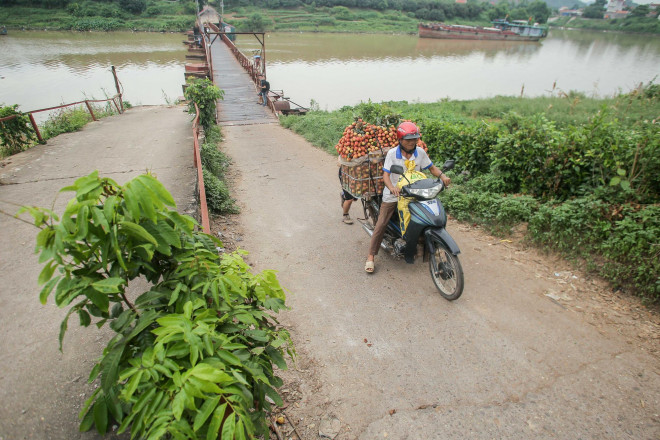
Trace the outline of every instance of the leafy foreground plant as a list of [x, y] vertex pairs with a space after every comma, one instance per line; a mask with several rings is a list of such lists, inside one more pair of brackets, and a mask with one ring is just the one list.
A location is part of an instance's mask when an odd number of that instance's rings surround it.
[[[272, 315], [285, 307], [285, 295], [272, 270], [253, 275], [239, 252], [219, 257], [215, 247], [222, 244], [214, 237], [194, 231], [195, 221], [170, 209], [176, 205], [169, 192], [151, 175], [142, 175], [121, 186], [109, 178], [100, 178], [97, 171], [60, 190], [76, 192], [60, 218], [48, 209], [25, 207], [20, 212], [29, 211], [39, 229], [36, 251], [40, 253], [39, 261], [45, 264], [38, 281], [44, 285], [39, 298], [44, 305], [52, 291], [59, 307], [70, 307], [60, 329], [60, 351], [70, 315], [77, 314], [81, 325], [88, 327], [96, 317], [99, 329], [106, 323], [116, 332], [89, 376], [89, 382], [100, 379], [100, 385], [86, 402], [81, 412], [81, 432], [94, 426], [102, 435], [114, 420], [120, 424], [118, 434], [130, 429], [131, 438], [222, 439], [245, 439], [260, 435], [269, 436], [266, 413], [272, 409], [267, 396], [280, 406], [282, 401], [276, 390], [283, 382], [275, 375], [273, 364], [285, 370], [284, 354], [294, 355], [289, 332], [280, 328]], [[129, 281], [144, 276], [153, 286], [131, 302], [127, 294]]]

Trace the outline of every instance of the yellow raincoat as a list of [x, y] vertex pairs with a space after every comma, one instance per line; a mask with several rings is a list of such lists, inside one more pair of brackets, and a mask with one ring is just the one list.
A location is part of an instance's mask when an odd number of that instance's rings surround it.
[[[428, 178], [421, 172], [415, 170], [416, 162], [413, 159], [404, 161], [406, 170], [397, 183], [397, 187], [399, 188], [419, 180]], [[408, 208], [408, 205], [412, 199], [399, 196], [397, 207], [399, 215], [401, 234], [404, 235], [410, 220], [410, 212]]]

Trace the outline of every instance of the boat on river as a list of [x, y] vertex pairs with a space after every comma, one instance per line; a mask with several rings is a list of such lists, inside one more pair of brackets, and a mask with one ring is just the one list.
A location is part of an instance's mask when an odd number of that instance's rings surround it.
[[7, 28], [4, 26], [0, 26], [0, 35], [7, 35]]
[[547, 28], [536, 25], [531, 25], [522, 20], [515, 20], [511, 22], [504, 20], [494, 20], [491, 27], [470, 26], [462, 25], [454, 25], [442, 23], [420, 23], [418, 27], [419, 31], [419, 37], [424, 38], [451, 39], [486, 40], [532, 41], [537, 41], [547, 36]]

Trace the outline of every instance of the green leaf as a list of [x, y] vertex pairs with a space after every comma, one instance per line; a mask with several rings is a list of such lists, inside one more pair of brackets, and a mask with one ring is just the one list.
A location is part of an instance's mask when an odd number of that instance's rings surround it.
[[91, 322], [91, 318], [88, 312], [83, 309], [79, 309], [78, 312], [79, 317], [81, 326], [85, 327], [89, 326]]
[[68, 321], [69, 317], [76, 309], [77, 308], [73, 307], [71, 308], [70, 308], [62, 321], [60, 325], [59, 340], [59, 349], [61, 353], [62, 351], [63, 340], [68, 327]]
[[38, 278], [38, 285], [42, 285], [51, 279], [53, 273], [57, 266], [57, 262], [54, 260], [52, 260], [46, 264], [42, 270]]
[[212, 381], [210, 382], [218, 383], [233, 382], [235, 381], [231, 376], [224, 372], [216, 368], [204, 363], [200, 363], [190, 370], [189, 374], [203, 380]]
[[132, 323], [136, 317], [135, 313], [130, 309], [126, 309], [113, 321], [109, 324], [111, 329], [118, 333], [122, 332], [126, 327], [128, 325]]
[[112, 396], [110, 395], [105, 396], [106, 405], [109, 413], [116, 421], [120, 422], [123, 420], [124, 414], [120, 403], [118, 397], [117, 399], [116, 393], [113, 393]]
[[109, 305], [109, 298], [106, 294], [99, 292], [91, 287], [87, 287], [83, 292], [86, 297], [103, 313], [107, 313]]
[[235, 436], [235, 440], [247, 440], [247, 438], [245, 432], [245, 428], [242, 417], [241, 419], [240, 417], [238, 421], [236, 424]]
[[171, 221], [179, 231], [184, 233], [191, 237], [194, 226], [198, 223], [194, 219], [188, 216], [182, 215], [175, 211], [167, 211], [162, 213]]
[[105, 355], [101, 361], [101, 385], [103, 390], [107, 393], [111, 387], [117, 383], [118, 377], [119, 362], [123, 353], [125, 346], [123, 343], [117, 343], [109, 353]]
[[90, 430], [94, 423], [94, 415], [93, 411], [89, 410], [84, 414], [84, 416], [79, 426], [79, 431], [82, 432], [86, 432]]
[[[132, 409], [132, 412], [138, 412], [142, 410], [148, 403], [151, 403], [153, 398], [156, 393], [157, 389], [156, 387], [152, 387], [140, 397]], [[141, 370], [140, 373], [144, 373]]]
[[44, 305], [47, 303], [47, 299], [55, 285], [62, 279], [62, 275], [57, 277], [53, 278], [49, 281], [48, 282], [41, 291], [39, 297], [40, 302]]
[[76, 231], [75, 238], [81, 240], [85, 239], [88, 233], [89, 218], [89, 208], [87, 205], [83, 205], [80, 209], [77, 214], [76, 221]]
[[264, 385], [266, 395], [270, 397], [275, 403], [278, 407], [283, 405], [283, 401], [282, 399], [279, 395], [276, 390], [269, 386], [268, 385]]
[[105, 434], [107, 430], [108, 420], [108, 414], [106, 404], [104, 399], [97, 399], [94, 405], [93, 409], [94, 417], [94, 422], [97, 430], [101, 435]]
[[217, 350], [216, 355], [223, 361], [228, 364], [238, 366], [242, 366], [242, 363], [240, 359], [233, 354], [225, 350], [219, 349], [221, 350]]
[[288, 368], [286, 362], [283, 357], [279, 350], [269, 346], [266, 350], [266, 352], [274, 363], [282, 370], [286, 370]]
[[92, 404], [95, 400], [97, 395], [101, 392], [101, 388], [96, 388], [89, 398], [87, 399], [83, 405], [83, 407], [79, 413], [78, 417], [81, 419], [88, 413], [90, 413], [90, 409]]
[[114, 223], [114, 216], [115, 218], [117, 204], [119, 200], [118, 197], [114, 195], [106, 198], [103, 208], [103, 213], [106, 220], [108, 224]]
[[626, 170], [624, 169], [618, 168], [617, 171], [618, 176], [621, 176], [622, 177], [626, 175]]
[[118, 317], [123, 312], [123, 308], [122, 303], [115, 303], [112, 308], [110, 314], [110, 318], [112, 318], [113, 319]]
[[173, 414], [176, 420], [180, 419], [183, 412], [184, 406], [187, 396], [185, 390], [182, 388], [173, 400], [172, 404], [172, 408]]
[[141, 226], [135, 223], [127, 221], [121, 221], [119, 224], [122, 231], [131, 236], [139, 239], [143, 241], [146, 241], [158, 247], [158, 243], [154, 237], [150, 234]]
[[151, 175], [143, 175], [136, 178], [136, 179], [143, 183], [145, 187], [149, 188], [163, 203], [167, 205], [175, 208], [176, 206], [175, 202], [171, 194], [167, 190], [162, 183], [161, 183]]
[[217, 407], [213, 413], [207, 432], [206, 440], [215, 440], [218, 438], [220, 427], [222, 423], [227, 405], [227, 403], [223, 403], [223, 404]]
[[230, 414], [226, 419], [222, 427], [221, 439], [233, 439], [234, 437], [236, 421], [236, 417], [234, 414]]
[[183, 286], [183, 284], [182, 283], [178, 283], [174, 291], [173, 291], [169, 301], [168, 306], [170, 306], [175, 303], [178, 298], [179, 294], [180, 291]]
[[621, 181], [621, 187], [625, 190], [630, 190], [631, 188], [630, 182], [628, 180], [625, 180]]
[[611, 186], [615, 186], [619, 184], [621, 182], [621, 178], [619, 177], [613, 177], [610, 181], [609, 185]]
[[[140, 383], [142, 377], [145, 370], [140, 370], [130, 377], [122, 392], [122, 398], [128, 401], [132, 397]], [[135, 412], [139, 411], [138, 409], [134, 409]], [[151, 390], [155, 391], [155, 388], [152, 388]]]
[[111, 293], [118, 293], [124, 290], [120, 287], [126, 282], [123, 278], [117, 277], [113, 277], [109, 278], [106, 278], [102, 280], [92, 283], [93, 288], [100, 292], [108, 294]]
[[94, 205], [91, 209], [92, 216], [94, 223], [102, 229], [106, 234], [110, 231], [110, 227], [108, 221], [105, 216], [103, 211]]

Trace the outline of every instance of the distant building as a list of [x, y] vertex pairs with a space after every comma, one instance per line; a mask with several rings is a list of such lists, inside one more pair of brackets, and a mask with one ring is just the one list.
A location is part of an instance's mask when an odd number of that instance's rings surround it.
[[624, 11], [623, 9], [625, 5], [625, 0], [609, 0], [606, 11], [604, 14], [604, 19], [612, 19], [625, 18], [629, 13], [629, 11]]
[[562, 16], [568, 16], [577, 17], [582, 15], [582, 10], [574, 9], [569, 9], [569, 8], [564, 6], [564, 7], [559, 8], [559, 15]]
[[466, 4], [467, 2], [467, 0], [455, 0], [455, 3]]
[[616, 12], [623, 11], [623, 9], [625, 5], [625, 1], [623, 0], [609, 0], [609, 1], [607, 5], [607, 12]]

